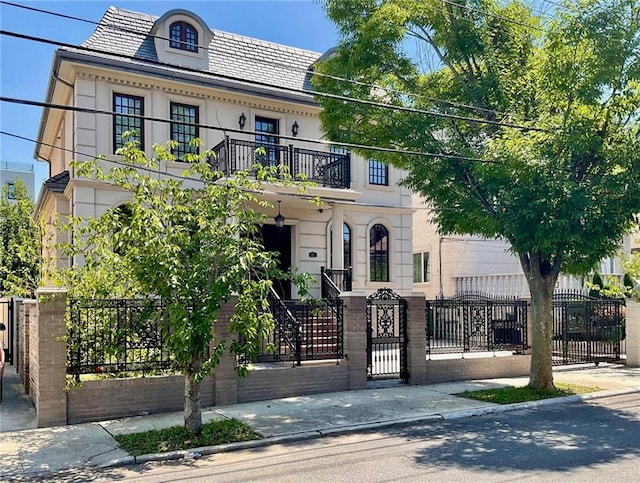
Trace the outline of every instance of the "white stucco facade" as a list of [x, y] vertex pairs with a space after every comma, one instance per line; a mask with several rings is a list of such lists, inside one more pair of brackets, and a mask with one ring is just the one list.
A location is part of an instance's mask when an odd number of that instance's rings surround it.
[[[50, 224], [56, 214], [96, 217], [127, 202], [128, 194], [105, 184], [78, 177], [71, 165], [71, 159], [82, 160], [105, 154], [106, 162], [120, 160], [114, 151], [114, 95], [126, 95], [142, 99], [145, 118], [142, 142], [147, 155], [151, 156], [153, 143], [163, 143], [170, 139], [170, 105], [176, 103], [197, 107], [199, 134], [206, 148], [213, 148], [225, 140], [225, 134], [234, 140], [253, 142], [257, 136], [252, 132], [258, 118], [267, 119], [279, 128], [279, 144], [318, 152], [329, 152], [330, 146], [310, 142], [322, 138], [318, 107], [310, 95], [299, 92], [279, 92], [276, 85], [271, 89], [240, 79], [220, 83], [205, 72], [215, 53], [201, 48], [197, 55], [168, 47], [167, 27], [177, 21], [188, 22], [198, 30], [200, 40], [213, 42], [216, 32], [209, 30], [196, 15], [180, 10], [150, 21], [150, 37], [159, 32], [154, 41], [158, 63], [139, 60], [71, 50], [58, 50], [54, 62], [46, 101], [88, 110], [84, 112], [49, 109], [43, 113], [36, 155], [49, 162], [52, 178], [68, 171], [68, 183], [55, 194], [44, 185], [36, 207]], [[412, 201], [409, 191], [397, 185], [402, 173], [389, 166], [387, 185], [369, 184], [368, 161], [351, 154], [350, 161], [350, 182], [348, 187], [312, 187], [307, 194], [320, 196], [322, 207], [311, 204], [292, 189], [274, 186], [268, 187], [263, 196], [275, 206], [265, 211], [271, 223], [278, 212], [277, 200], [290, 232], [291, 265], [314, 276], [318, 281], [314, 295], [318, 296], [321, 268], [352, 268], [353, 289], [371, 292], [382, 287], [389, 287], [401, 293], [412, 292]], [[383, 225], [389, 234], [385, 244], [388, 251], [388, 277], [381, 281], [372, 280], [370, 270], [371, 230], [374, 225]], [[347, 223], [351, 234], [351, 267], [344, 266], [344, 257], [341, 245], [331, 254], [333, 224]], [[161, 164], [159, 175], [180, 174], [186, 165], [181, 162]], [[246, 127], [239, 131], [239, 117], [246, 117]], [[297, 137], [291, 137], [291, 127], [295, 122], [298, 127]], [[265, 43], [269, 49], [285, 48]], [[259, 41], [237, 37], [249, 43]]]

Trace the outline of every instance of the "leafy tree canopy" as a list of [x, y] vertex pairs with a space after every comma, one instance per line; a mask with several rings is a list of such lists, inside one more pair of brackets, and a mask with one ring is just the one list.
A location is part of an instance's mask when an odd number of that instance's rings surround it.
[[[640, 208], [640, 9], [638, 0], [581, 0], [561, 3], [549, 17], [518, 1], [476, 0], [324, 0], [324, 8], [340, 33], [340, 45], [317, 64], [313, 81], [317, 90], [332, 96], [317, 96], [323, 129], [331, 141], [392, 148], [395, 152], [359, 151], [406, 170], [406, 184], [427, 199], [442, 234], [470, 234], [507, 240], [519, 258], [531, 290], [534, 319], [532, 385], [551, 387], [551, 297], [559, 272], [586, 273], [602, 258], [614, 254]], [[430, 155], [408, 155], [401, 151], [422, 152]]]
[[[131, 202], [121, 207], [108, 211], [98, 218], [72, 218], [67, 227], [75, 233], [73, 243], [62, 246], [66, 253], [75, 257], [74, 266], [58, 274], [60, 283], [67, 287], [72, 297], [97, 298], [142, 296], [161, 297], [165, 305], [163, 336], [176, 364], [185, 375], [185, 426], [199, 433], [202, 424], [200, 406], [200, 381], [216, 364], [225, 349], [242, 356], [242, 360], [251, 360], [260, 353], [262, 338], [268, 335], [275, 324], [266, 300], [273, 278], [286, 276], [277, 270], [276, 253], [265, 251], [258, 233], [266, 218], [259, 210], [271, 205], [260, 196], [264, 183], [292, 186], [304, 189], [306, 183], [292, 180], [284, 168], [254, 166], [254, 173], [240, 172], [226, 179], [207, 162], [215, 154], [206, 150], [200, 155], [185, 155], [188, 168], [181, 176], [157, 175], [161, 162], [176, 160], [170, 149], [177, 147], [175, 142], [154, 146], [154, 158], [148, 159], [135, 142], [129, 142], [120, 152], [123, 163], [106, 171], [102, 159], [78, 164], [76, 175], [94, 178], [131, 193]], [[223, 304], [233, 299], [236, 306], [228, 329], [235, 335], [233, 341], [212, 340], [212, 326]], [[293, 275], [304, 296], [305, 275]], [[246, 366], [241, 364], [237, 369], [241, 375], [246, 374]]]
[[32, 297], [35, 290], [39, 284], [42, 261], [41, 250], [41, 242], [42, 232], [40, 224], [32, 217], [34, 205], [22, 180], [16, 179], [14, 183], [14, 191], [10, 200], [7, 186], [3, 187], [0, 198], [0, 296], [23, 296]]

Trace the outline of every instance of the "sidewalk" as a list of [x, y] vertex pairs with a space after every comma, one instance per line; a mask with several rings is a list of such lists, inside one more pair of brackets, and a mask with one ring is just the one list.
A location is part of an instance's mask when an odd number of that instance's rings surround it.
[[[133, 458], [118, 447], [111, 435], [137, 432], [183, 424], [182, 413], [143, 416], [124, 419], [51, 428], [35, 429], [35, 412], [24, 394], [20, 394], [21, 387], [14, 369], [10, 366], [5, 369], [5, 398], [0, 410], [0, 480], [11, 478], [31, 478], [72, 468], [99, 467], [139, 463], [152, 460], [182, 458], [196, 452], [203, 454], [320, 437], [329, 435], [421, 421], [438, 421], [548, 404], [568, 403], [606, 395], [640, 391], [640, 368], [602, 364], [599, 368], [592, 365], [554, 370], [554, 381], [600, 387], [603, 391], [582, 397], [577, 396], [504, 406], [465, 399], [453, 395], [465, 390], [527, 384], [528, 378], [495, 379], [437, 384], [426, 386], [408, 386], [393, 382], [376, 383], [368, 390], [315, 395], [209, 408], [203, 410], [203, 420], [235, 418], [248, 424], [264, 436], [262, 440], [170, 453]], [[23, 430], [16, 430], [21, 423]]]

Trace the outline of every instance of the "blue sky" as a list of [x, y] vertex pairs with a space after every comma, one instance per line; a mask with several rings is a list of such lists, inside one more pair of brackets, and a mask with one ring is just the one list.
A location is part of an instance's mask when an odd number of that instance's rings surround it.
[[[335, 30], [318, 4], [312, 1], [174, 1], [43, 1], [27, 2], [12, 0], [13, 3], [95, 21], [99, 21], [109, 6], [114, 5], [122, 8], [159, 16], [172, 8], [182, 8], [190, 10], [199, 15], [212, 28], [319, 52], [324, 52], [338, 43]], [[4, 35], [0, 39], [0, 92], [4, 97], [43, 101], [48, 81], [53, 54], [57, 47], [32, 41], [18, 39]], [[0, 8], [0, 25], [3, 30], [70, 43], [79, 44], [90, 36], [96, 26], [88, 23], [57, 17], [2, 4]], [[1, 130], [31, 139], [36, 139], [41, 113], [40, 108], [0, 102], [0, 118]], [[12, 162], [33, 162], [34, 143], [0, 135], [0, 160]], [[47, 175], [48, 165], [43, 162], [36, 162], [36, 194]]]

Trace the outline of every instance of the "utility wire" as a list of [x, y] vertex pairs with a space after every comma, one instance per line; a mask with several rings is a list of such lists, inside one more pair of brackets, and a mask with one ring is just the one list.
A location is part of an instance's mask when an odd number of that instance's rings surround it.
[[[361, 206], [379, 208], [387, 208], [407, 210], [434, 211], [431, 207], [422, 205], [418, 206], [398, 206], [357, 202], [348, 202], [342, 199], [333, 199], [323, 195], [322, 200], [327, 203], [334, 203], [338, 202], [347, 206]], [[97, 156], [43, 142], [39, 142], [34, 139], [0, 130], [0, 134], [36, 144], [41, 144], [47, 147], [93, 159], [99, 158]], [[150, 168], [145, 166], [135, 165], [114, 159], [107, 159], [108, 162], [124, 167], [133, 168], [156, 175], [159, 173], [157, 169]], [[203, 180], [199, 178], [192, 177], [176, 174], [169, 172], [161, 172], [163, 176], [169, 177], [185, 181], [191, 181], [200, 182], [204, 184], [216, 184], [215, 182]], [[278, 197], [308, 200], [313, 200], [317, 197], [310, 195], [305, 195], [301, 193], [296, 194], [290, 193], [277, 193]], [[245, 188], [244, 191], [256, 194], [271, 194], [266, 190], [250, 190]], [[454, 209], [447, 209], [444, 211], [458, 211]], [[433, 219], [426, 221], [433, 221]]]
[[207, 72], [197, 69], [184, 66], [177, 66], [159, 61], [138, 58], [127, 55], [110, 52], [84, 46], [79, 46], [65, 42], [52, 40], [4, 30], [0, 30], [0, 35], [5, 35], [26, 40], [64, 47], [82, 52], [89, 52], [146, 64], [183, 71], [211, 78], [217, 78], [241, 83], [252, 86], [256, 86], [310, 96], [324, 97], [341, 101], [386, 109], [447, 119], [451, 119], [470, 123], [485, 124], [501, 127], [505, 127], [529, 131], [548, 132], [544, 129], [516, 124], [444, 113], [430, 110], [426, 110], [367, 100], [353, 98], [346, 96], [315, 91], [288, 87], [252, 80], [248, 80], [224, 74]]
[[[390, 93], [409, 96], [415, 99], [423, 99], [428, 101], [453, 107], [482, 112], [487, 112], [506, 117], [516, 116], [526, 122], [530, 120], [518, 113], [507, 113], [495, 110], [423, 95], [391, 88], [375, 84], [368, 83], [324, 73], [317, 72], [313, 72], [313, 76], [323, 77], [341, 82], [368, 87], [372, 89], [382, 89]], [[2, 0], [0, 4], [4, 4], [36, 12], [83, 22], [109, 29], [121, 32], [147, 36], [147, 37], [162, 40], [169, 41], [172, 39], [158, 35], [152, 35], [148, 32], [132, 29], [125, 28], [120, 26], [96, 21], [78, 17], [66, 15], [51, 11], [17, 4]], [[236, 52], [233, 56], [264, 65], [277, 67], [296, 72], [309, 73], [311, 69], [305, 69], [296, 67], [289, 64], [259, 59]], [[206, 51], [213, 50], [209, 47], [204, 45], [197, 45], [198, 48]]]
[[[227, 133], [255, 135], [264, 135], [264, 132], [222, 127], [198, 123], [194, 123], [141, 115], [119, 113], [112, 111], [49, 103], [37, 101], [0, 96], [0, 102], [4, 102], [69, 111], [112, 116], [116, 115], [148, 121], [197, 127]], [[445, 153], [441, 154], [421, 151], [403, 150], [395, 148], [349, 143], [338, 143], [320, 139], [296, 137], [278, 133], [277, 138], [327, 146], [337, 146], [347, 148], [415, 156], [421, 156], [435, 158], [493, 164], [503, 164], [499, 161], [455, 155]]]
[[[466, 104], [446, 100], [386, 87], [376, 84], [372, 84], [314, 71], [312, 75], [338, 81], [371, 88], [372, 89], [382, 89], [390, 93], [409, 96], [416, 99], [421, 99], [454, 107], [484, 112], [488, 112], [507, 117], [515, 115], [499, 111]], [[147, 36], [147, 37], [161, 40], [170, 41], [170, 38], [157, 35], [152, 35], [148, 32], [125, 28], [120, 26], [68, 15], [9, 2], [2, 0], [0, 4], [3, 4], [27, 10], [82, 22], [121, 32]], [[236, 52], [233, 56], [258, 63], [264, 65], [277, 67], [296, 72], [309, 73], [310, 69], [299, 68], [289, 64], [259, 59], [241, 54]], [[213, 50], [209, 47], [204, 45], [197, 45], [198, 48], [206, 51]], [[521, 114], [514, 114], [526, 121], [528, 121]]]

